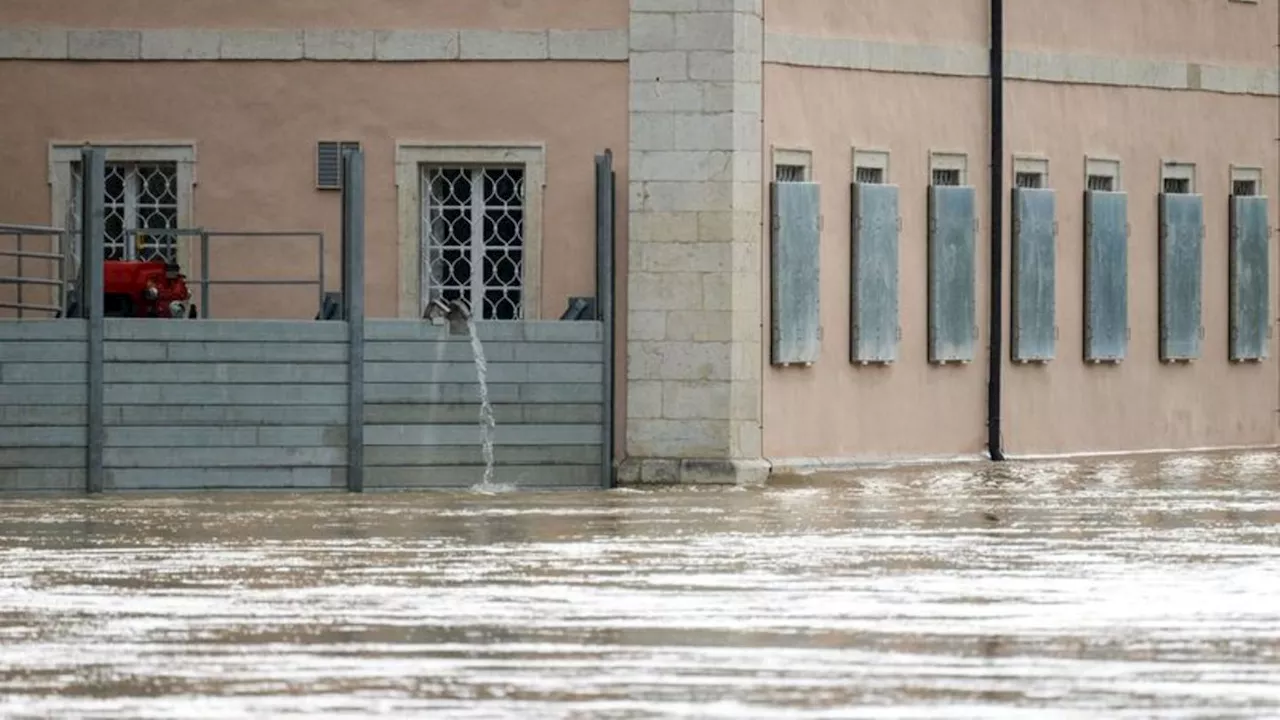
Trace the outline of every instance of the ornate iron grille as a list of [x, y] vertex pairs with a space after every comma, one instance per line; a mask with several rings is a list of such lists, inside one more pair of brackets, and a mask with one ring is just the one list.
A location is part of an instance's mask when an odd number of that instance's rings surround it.
[[522, 167], [497, 167], [429, 166], [424, 169], [423, 226], [425, 303], [438, 298], [447, 302], [459, 299], [466, 301], [477, 319], [498, 320], [518, 320], [524, 316], [523, 297], [525, 190], [525, 173]]
[[[105, 258], [111, 260], [160, 260], [176, 263], [176, 236], [164, 233], [132, 233], [137, 230], [162, 230], [178, 228], [177, 165], [171, 162], [147, 163], [107, 162], [104, 186]], [[72, 163], [71, 202], [73, 228], [81, 229], [81, 200], [76, 189], [80, 187], [80, 164]]]

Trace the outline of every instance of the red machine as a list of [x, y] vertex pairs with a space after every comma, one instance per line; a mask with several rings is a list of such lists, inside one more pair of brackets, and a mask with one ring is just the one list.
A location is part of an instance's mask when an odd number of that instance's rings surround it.
[[197, 308], [191, 301], [191, 294], [179, 266], [161, 261], [107, 260], [104, 264], [104, 315], [108, 317], [189, 318], [197, 318]]

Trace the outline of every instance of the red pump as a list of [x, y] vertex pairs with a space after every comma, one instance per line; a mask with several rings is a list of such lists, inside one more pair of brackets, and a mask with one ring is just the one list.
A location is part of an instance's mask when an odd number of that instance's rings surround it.
[[191, 294], [179, 266], [159, 261], [106, 260], [104, 264], [104, 315], [108, 317], [195, 318], [199, 315], [195, 304], [191, 302]]

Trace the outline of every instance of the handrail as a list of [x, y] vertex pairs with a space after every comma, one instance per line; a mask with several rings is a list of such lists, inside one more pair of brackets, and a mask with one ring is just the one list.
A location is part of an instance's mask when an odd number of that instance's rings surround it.
[[[16, 276], [0, 276], [0, 285], [16, 286], [16, 302], [0, 302], [0, 308], [17, 310], [17, 318], [22, 319], [27, 311], [46, 312], [61, 316], [65, 310], [65, 297], [67, 258], [64, 252], [35, 251], [24, 249], [24, 239], [28, 237], [44, 238], [52, 244], [56, 240], [60, 249], [65, 247], [66, 230], [62, 228], [42, 225], [5, 223], [0, 225], [0, 237], [13, 237], [16, 241], [16, 249], [0, 249], [0, 257], [16, 259]], [[24, 289], [29, 285], [55, 288], [57, 304], [26, 302]], [[55, 277], [27, 277], [24, 260], [44, 261], [56, 264]]]
[[[200, 286], [201, 317], [210, 317], [210, 288], [215, 285], [234, 286], [280, 286], [284, 287], [313, 286], [317, 287], [317, 309], [323, 309], [326, 286], [325, 255], [325, 233], [314, 230], [249, 231], [224, 231], [201, 228], [136, 228], [124, 230], [123, 235], [134, 242], [146, 236], [166, 236], [172, 238], [191, 238], [200, 241], [198, 276], [188, 278], [187, 283]], [[0, 303], [0, 308], [17, 309], [19, 319], [26, 311], [66, 313], [66, 287], [72, 284], [67, 277], [69, 266], [77, 258], [76, 247], [84, 234], [77, 228], [67, 229], [43, 225], [0, 223], [0, 237], [12, 237], [17, 239], [17, 249], [0, 249], [0, 257], [17, 259], [17, 274], [12, 276], [0, 276], [0, 285], [15, 285], [18, 289], [17, 303]], [[210, 277], [210, 241], [232, 238], [315, 240], [317, 244], [316, 276], [312, 279], [296, 278], [277, 279], [225, 278]], [[28, 285], [58, 288], [58, 305], [25, 301], [23, 287]], [[58, 265], [53, 278], [26, 277], [24, 260], [51, 262]], [[27, 250], [23, 247], [23, 237], [41, 237], [58, 240], [59, 252]]]
[[[325, 262], [325, 236], [322, 231], [310, 230], [246, 231], [211, 230], [203, 228], [138, 228], [124, 231], [126, 235], [136, 238], [150, 235], [195, 238], [200, 241], [198, 277], [189, 277], [187, 283], [200, 286], [201, 317], [211, 318], [210, 288], [215, 285], [234, 286], [317, 286], [317, 310], [323, 308], [326, 285]], [[235, 238], [284, 239], [311, 239], [317, 241], [317, 276], [313, 279], [256, 279], [224, 278], [216, 279], [211, 277], [210, 240]]]

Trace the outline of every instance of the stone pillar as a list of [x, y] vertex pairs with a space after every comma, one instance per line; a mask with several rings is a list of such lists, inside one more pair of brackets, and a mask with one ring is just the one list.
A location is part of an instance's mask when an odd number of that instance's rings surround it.
[[763, 30], [761, 0], [630, 0], [630, 98], [628, 333], [626, 455], [619, 472], [620, 483], [749, 483], [762, 481], [767, 474], [761, 444], [762, 280], [762, 82]]

